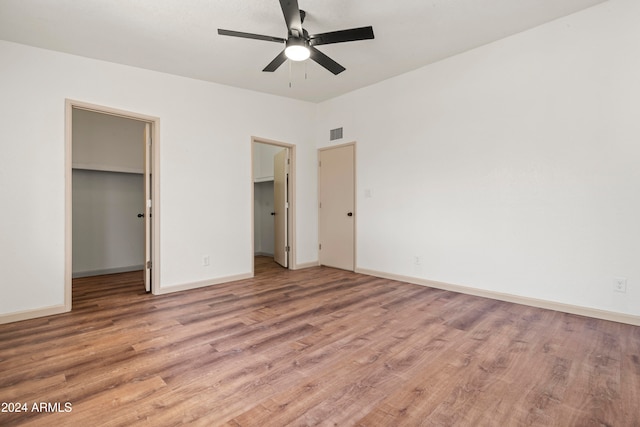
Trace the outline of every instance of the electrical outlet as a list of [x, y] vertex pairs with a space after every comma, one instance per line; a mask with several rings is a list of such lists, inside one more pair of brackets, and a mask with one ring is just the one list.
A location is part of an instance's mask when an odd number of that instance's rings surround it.
[[614, 291], [617, 292], [626, 293], [627, 283], [627, 278], [619, 277], [614, 277], [613, 283], [614, 287]]
[[209, 255], [204, 255], [202, 259], [202, 265], [205, 266], [209, 266], [210, 264], [210, 259]]
[[422, 263], [422, 258], [419, 256], [415, 256], [414, 259], [414, 264], [417, 265], [421, 265]]

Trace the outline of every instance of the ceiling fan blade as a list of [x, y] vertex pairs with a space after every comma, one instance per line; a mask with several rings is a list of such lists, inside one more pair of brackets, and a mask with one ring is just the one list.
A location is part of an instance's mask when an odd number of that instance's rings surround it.
[[253, 39], [283, 43], [286, 42], [286, 39], [275, 37], [263, 35], [234, 31], [230, 30], [218, 29], [218, 34], [221, 35]]
[[331, 32], [319, 34], [310, 35], [310, 45], [320, 45], [356, 41], [361, 40], [374, 39], [374, 34], [371, 25], [366, 27], [363, 27]]
[[331, 72], [336, 75], [346, 70], [345, 68], [323, 53], [318, 50], [312, 46], [309, 46], [310, 52], [310, 58]]
[[262, 71], [265, 72], [273, 72], [278, 68], [285, 62], [287, 58], [283, 50], [280, 54], [273, 59]]
[[300, 11], [297, 0], [280, 0], [280, 4], [289, 33], [293, 30], [298, 32], [297, 36], [299, 37], [303, 35], [302, 27], [302, 23]]

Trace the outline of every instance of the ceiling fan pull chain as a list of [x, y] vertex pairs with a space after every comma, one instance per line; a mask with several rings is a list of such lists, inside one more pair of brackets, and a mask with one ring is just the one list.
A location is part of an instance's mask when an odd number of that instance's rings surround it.
[[289, 86], [291, 89], [292, 85], [292, 61], [289, 61]]

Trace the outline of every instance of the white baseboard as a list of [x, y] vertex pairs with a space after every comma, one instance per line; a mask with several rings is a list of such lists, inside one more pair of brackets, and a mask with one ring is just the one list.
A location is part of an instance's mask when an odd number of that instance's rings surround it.
[[28, 310], [21, 311], [7, 314], [0, 315], [0, 324], [3, 324], [21, 321], [63, 313], [70, 311], [71, 310], [64, 305], [57, 305], [43, 308]]
[[429, 280], [366, 269], [357, 268], [355, 272], [367, 275], [399, 281], [455, 292], [519, 304], [573, 314], [599, 319], [640, 326], [640, 316], [638, 316], [579, 306], [538, 299], [491, 291]]
[[75, 272], [72, 274], [72, 278], [76, 278], [89, 277], [93, 276], [111, 274], [127, 272], [144, 270], [144, 265], [139, 265], [114, 268], [94, 270], [88, 271]]
[[[319, 261], [312, 261], [314, 262], [300, 263], [290, 266], [291, 271], [292, 270], [298, 270], [308, 268], [315, 267], [319, 265]], [[253, 254], [255, 255], [253, 256], [260, 256], [273, 257], [273, 254], [270, 254], [261, 252], [257, 252]]]
[[251, 273], [244, 273], [242, 274], [213, 279], [189, 283], [173, 286], [163, 287], [157, 290], [153, 294], [160, 295], [167, 294], [182, 291], [200, 288], [230, 282], [252, 278], [253, 277]]
[[292, 270], [298, 270], [308, 268], [317, 267], [319, 264], [318, 260], [313, 262], [303, 263], [299, 263], [292, 267]]

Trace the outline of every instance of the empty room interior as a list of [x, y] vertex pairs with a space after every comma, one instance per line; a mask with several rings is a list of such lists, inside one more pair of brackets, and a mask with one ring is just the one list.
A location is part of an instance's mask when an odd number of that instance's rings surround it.
[[71, 1], [0, 0], [0, 379], [0, 425], [195, 425], [246, 426], [325, 425], [356, 426], [640, 426], [640, 74], [640, 3], [636, 0], [447, 0], [367, 1], [259, 0], [248, 2], [212, 0]]

